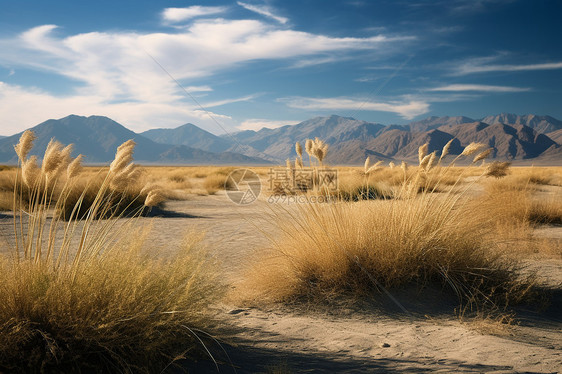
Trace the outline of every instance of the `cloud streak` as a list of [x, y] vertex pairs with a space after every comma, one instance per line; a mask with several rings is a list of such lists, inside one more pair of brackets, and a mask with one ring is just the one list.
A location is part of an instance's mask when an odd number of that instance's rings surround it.
[[163, 20], [168, 23], [175, 23], [184, 21], [192, 19], [197, 17], [214, 15], [224, 13], [227, 9], [226, 7], [212, 6], [190, 6], [192, 7], [180, 8], [165, 8], [161, 15]]
[[467, 91], [490, 92], [502, 92], [506, 93], [511, 92], [523, 92], [530, 91], [530, 88], [525, 88], [505, 86], [482, 85], [476, 84], [452, 84], [444, 86], [429, 89], [426, 91], [434, 91], [463, 92]]
[[507, 72], [530, 71], [549, 70], [553, 70], [562, 69], [562, 62], [557, 62], [553, 63], [527, 64], [519, 65], [505, 64], [485, 65], [469, 63], [464, 64], [455, 69], [455, 75], [465, 75], [478, 73], [497, 72]]
[[278, 100], [285, 103], [288, 107], [307, 110], [324, 110], [328, 111], [333, 110], [376, 111], [395, 113], [406, 119], [411, 119], [417, 116], [429, 112], [429, 103], [417, 100], [409, 100], [382, 102], [373, 102], [366, 99], [333, 98], [319, 98], [293, 97], [291, 98], [283, 98]]
[[288, 18], [283, 17], [275, 15], [269, 7], [265, 6], [259, 6], [246, 3], [238, 1], [237, 4], [242, 7], [248, 10], [269, 18], [273, 19], [281, 24], [285, 24], [289, 21]]

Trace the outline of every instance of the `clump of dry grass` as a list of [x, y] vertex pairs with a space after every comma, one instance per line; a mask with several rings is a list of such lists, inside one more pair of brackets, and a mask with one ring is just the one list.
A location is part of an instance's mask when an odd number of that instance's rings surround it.
[[211, 174], [206, 177], [203, 185], [208, 194], [212, 195], [216, 193], [217, 191], [222, 190], [226, 188], [232, 188], [232, 182], [228, 179], [228, 175], [224, 175], [223, 173], [219, 173], [215, 174]]
[[[68, 149], [52, 141], [41, 167], [33, 167], [37, 175], [25, 180], [31, 197], [27, 208], [20, 204], [13, 212], [13, 242], [2, 241], [0, 253], [0, 349], [0, 372], [57, 372], [91, 370], [95, 372], [159, 372], [179, 357], [192, 357], [204, 351], [199, 336], [213, 319], [207, 305], [220, 295], [214, 266], [200, 249], [200, 236], [189, 236], [175, 256], [160, 259], [142, 247], [149, 232], [133, 228], [137, 218], [123, 219], [124, 210], [113, 209], [114, 197], [136, 170], [132, 163], [133, 144], [128, 142], [119, 147], [117, 154], [86, 212], [83, 220], [79, 220], [79, 212], [87, 194], [83, 189], [66, 223], [62, 224], [60, 215], [51, 213], [70, 201], [65, 194], [72, 189], [80, 171], [79, 161], [70, 159]], [[30, 135], [23, 137], [17, 149], [21, 165], [36, 159], [27, 158]], [[22, 200], [17, 181], [22, 178], [22, 170], [17, 170], [13, 201]], [[53, 201], [54, 194], [47, 193], [49, 186], [60, 184], [61, 193], [57, 201]], [[150, 190], [143, 204], [150, 205], [155, 190]]]
[[[520, 301], [530, 296], [533, 283], [532, 277], [521, 276], [518, 261], [510, 256], [493, 240], [493, 218], [489, 212], [474, 209], [467, 203], [463, 193], [455, 194], [451, 189], [445, 194], [434, 194], [436, 187], [424, 188], [438, 185], [440, 180], [447, 178], [452, 166], [440, 167], [436, 152], [428, 154], [423, 145], [419, 150], [420, 166], [413, 171], [406, 167], [399, 169], [403, 174], [402, 185], [393, 200], [342, 202], [331, 204], [310, 204], [299, 206], [299, 212], [277, 215], [277, 226], [282, 233], [280, 238], [274, 241], [274, 248], [249, 269], [246, 279], [238, 288], [242, 298], [260, 302], [281, 302], [301, 300], [328, 300], [348, 296], [362, 296], [403, 287], [436, 285], [450, 289], [458, 298], [459, 303], [467, 307], [494, 307]], [[482, 148], [482, 144], [471, 144], [463, 151], [462, 156], [472, 156]], [[363, 173], [367, 176], [372, 166], [367, 159]], [[488, 155], [477, 154], [475, 158], [478, 162]], [[457, 173], [456, 185], [464, 174]]]
[[484, 216], [477, 217], [454, 199], [442, 198], [438, 195], [425, 194], [417, 198], [409, 200], [370, 201], [357, 203], [342, 203], [326, 205], [312, 204], [304, 206], [299, 214], [292, 215], [290, 220], [283, 219], [277, 223], [283, 235], [275, 244], [275, 250], [249, 270], [247, 280], [240, 287], [240, 292], [249, 299], [264, 301], [292, 301], [304, 298], [309, 300], [336, 298], [345, 295], [363, 296], [386, 289], [402, 288], [413, 284], [419, 287], [436, 283], [451, 288], [461, 303], [475, 303], [480, 306], [490, 301], [514, 301], [526, 295], [530, 284], [517, 278], [517, 263], [496, 248], [493, 242], [486, 240], [490, 221]]

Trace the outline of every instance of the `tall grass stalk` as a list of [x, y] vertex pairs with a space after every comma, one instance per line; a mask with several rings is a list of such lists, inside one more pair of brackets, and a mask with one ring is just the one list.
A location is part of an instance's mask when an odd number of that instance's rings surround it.
[[[22, 178], [20, 169], [15, 176], [13, 223], [13, 246], [2, 248], [0, 257], [0, 371], [11, 372], [135, 372], [156, 372], [180, 358], [200, 355], [204, 350], [194, 332], [209, 327], [214, 319], [208, 307], [220, 294], [213, 261], [207, 258], [200, 245], [201, 236], [190, 235], [176, 251], [162, 258], [147, 249], [148, 230], [139, 224], [139, 210], [125, 218], [126, 209], [115, 209], [129, 192], [111, 187], [135, 176], [132, 161], [133, 143], [127, 142], [118, 149], [116, 158], [98, 186], [95, 196], [87, 205], [84, 216], [80, 213], [90, 190], [84, 188], [66, 218], [59, 213], [69, 201], [68, 197], [75, 189], [80, 172], [79, 161], [70, 159], [70, 150], [52, 141], [44, 158], [42, 167], [33, 168], [37, 174], [25, 183], [18, 183]], [[36, 160], [26, 157], [33, 137], [27, 134], [16, 148], [20, 157], [20, 166]], [[30, 194], [29, 204], [21, 204], [23, 190], [23, 185]], [[60, 192], [55, 200], [55, 190]]]

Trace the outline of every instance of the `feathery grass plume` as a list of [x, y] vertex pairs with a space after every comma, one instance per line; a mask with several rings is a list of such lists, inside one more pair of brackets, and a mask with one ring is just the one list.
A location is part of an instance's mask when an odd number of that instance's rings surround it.
[[428, 147], [429, 143], [425, 143], [425, 144], [419, 147], [418, 152], [418, 156], [420, 167], [421, 165], [422, 161], [426, 156], [428, 151]]
[[423, 170], [428, 164], [430, 160], [431, 156], [431, 154], [428, 154], [424, 156], [420, 162], [419, 166], [419, 170]]
[[384, 161], [380, 160], [374, 164], [368, 168], [367, 173], [368, 174], [372, 172], [376, 171], [382, 168], [381, 166], [383, 162]]
[[313, 156], [313, 149], [314, 143], [312, 139], [307, 139], [305, 143], [305, 149], [306, 153], [310, 156]]
[[463, 151], [460, 155], [461, 156], [469, 156], [479, 151], [480, 149], [485, 147], [487, 145], [480, 143], [473, 142], [468, 145], [467, 145]]
[[390, 163], [389, 161], [389, 167], [390, 169], [394, 169], [396, 165], [395, 164], [395, 163], [391, 161]]
[[408, 168], [408, 164], [404, 161], [402, 161], [401, 164], [401, 169], [402, 169], [404, 173], [406, 173]]
[[33, 188], [37, 182], [37, 178], [41, 177], [41, 170], [37, 163], [37, 157], [33, 155], [26, 160], [22, 164], [22, 178], [24, 182], [29, 188]]
[[134, 173], [136, 169], [136, 164], [130, 163], [124, 168], [112, 177], [110, 181], [110, 186], [114, 189], [120, 191], [127, 189], [128, 184], [134, 180], [130, 177]]
[[487, 167], [484, 174], [485, 176], [489, 176], [499, 178], [503, 177], [507, 175], [508, 168], [510, 167], [511, 163], [509, 162], [501, 162], [495, 161], [490, 164]]
[[295, 147], [296, 152], [298, 156], [302, 158], [302, 147], [300, 143], [298, 142], [296, 142]]
[[33, 143], [37, 136], [30, 130], [26, 130], [22, 135], [19, 140], [18, 144], [14, 146], [14, 148], [19, 159], [23, 163], [26, 159], [28, 154], [33, 147]]
[[136, 143], [132, 139], [125, 142], [118, 147], [116, 153], [114, 161], [110, 165], [110, 172], [114, 174], [118, 173], [125, 168], [128, 164], [132, 162], [133, 158], [133, 154]]
[[295, 161], [295, 168], [301, 168], [301, 170], [304, 166], [303, 165], [302, 159], [300, 158], [296, 158]]
[[151, 190], [148, 194], [145, 200], [144, 205], [148, 207], [152, 207], [156, 206], [161, 203], [165, 200], [165, 198], [162, 193], [161, 190]]
[[52, 138], [47, 146], [42, 163], [42, 172], [49, 178], [59, 167], [62, 161], [62, 144]]
[[482, 152], [475, 156], [473, 163], [475, 163], [481, 160], [483, 160], [487, 158], [491, 153], [492, 152], [492, 148], [490, 148]]
[[329, 147], [330, 146], [318, 138], [315, 138], [314, 142], [313, 143], [313, 155], [322, 163], [327, 154], [328, 149]]
[[370, 157], [368, 156], [365, 161], [364, 168], [364, 173], [367, 174], [367, 172], [370, 166]]
[[450, 147], [455, 138], [453, 138], [447, 142], [443, 148], [442, 151], [441, 155], [439, 159], [439, 164], [441, 161], [441, 160], [449, 154]]
[[75, 159], [71, 161], [67, 168], [67, 178], [69, 179], [73, 178], [79, 174], [82, 170], [82, 164], [81, 164], [83, 156], [82, 154], [79, 154]]
[[431, 170], [435, 165], [436, 159], [436, 151], [434, 151], [429, 155], [429, 159], [426, 166], [425, 167], [425, 171], [427, 172]]

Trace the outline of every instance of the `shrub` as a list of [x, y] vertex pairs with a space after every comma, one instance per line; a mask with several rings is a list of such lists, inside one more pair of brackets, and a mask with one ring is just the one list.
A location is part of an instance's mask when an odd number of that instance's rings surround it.
[[[16, 181], [21, 179], [30, 191], [29, 208], [13, 211], [13, 247], [3, 240], [0, 258], [0, 372], [67, 372], [71, 371], [114, 372], [159, 372], [180, 357], [196, 357], [206, 350], [201, 344], [202, 329], [209, 327], [214, 318], [208, 307], [220, 294], [214, 265], [201, 250], [201, 236], [189, 236], [175, 255], [167, 249], [167, 258], [159, 258], [143, 244], [148, 234], [147, 229], [138, 228], [138, 215], [122, 220], [125, 209], [115, 209], [114, 203], [124, 201], [136, 169], [131, 164], [134, 144], [130, 140], [119, 147], [114, 161], [95, 189], [97, 193], [78, 188], [81, 192], [66, 222], [61, 224], [62, 214], [53, 214], [71, 200], [68, 196], [80, 171], [80, 158], [64, 160], [61, 146], [53, 142], [48, 146], [41, 169], [26, 156], [33, 136], [26, 131], [16, 149], [23, 167], [16, 176]], [[151, 189], [144, 200], [144, 205], [153, 206], [161, 199], [157, 190]], [[57, 202], [52, 201], [54, 194], [44, 192], [60, 182], [60, 193]], [[13, 200], [22, 199], [17, 182]], [[83, 216], [79, 213], [83, 207], [87, 207]]]

